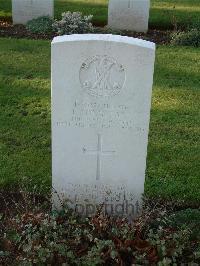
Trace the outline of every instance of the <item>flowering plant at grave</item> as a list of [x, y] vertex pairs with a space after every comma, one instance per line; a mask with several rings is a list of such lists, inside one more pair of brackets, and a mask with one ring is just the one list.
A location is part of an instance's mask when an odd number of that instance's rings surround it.
[[93, 27], [91, 21], [93, 17], [93, 15], [85, 16], [83, 16], [81, 12], [71, 12], [67, 11], [69, 12], [62, 13], [62, 18], [60, 21], [56, 20], [55, 21], [53, 25], [53, 27], [56, 33], [59, 35], [81, 33], [81, 34], [84, 33], [93, 32]]

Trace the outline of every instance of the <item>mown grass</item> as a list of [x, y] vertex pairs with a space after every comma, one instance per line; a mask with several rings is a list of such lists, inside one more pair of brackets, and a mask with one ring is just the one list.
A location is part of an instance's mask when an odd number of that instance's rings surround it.
[[[194, 24], [200, 23], [199, 15], [200, 13], [200, 7], [199, 0], [151, 0], [151, 6], [149, 24], [149, 28], [162, 29], [171, 29], [176, 26], [185, 28]], [[108, 0], [55, 0], [55, 17], [59, 18], [62, 12], [69, 10], [70, 11], [80, 11], [86, 14], [94, 14], [94, 22], [98, 25], [106, 25], [107, 21], [108, 5]], [[11, 19], [11, 0], [0, 0], [0, 17], [6, 17]]]
[[[199, 162], [200, 146], [200, 129], [199, 125], [200, 113], [200, 82], [199, 78], [200, 56], [200, 51], [194, 48], [184, 47], [178, 47], [158, 46], [155, 70], [150, 129], [146, 178], [146, 194], [154, 197], [171, 198], [179, 200], [185, 199], [189, 202], [200, 202], [200, 166]], [[0, 151], [1, 155], [0, 164], [0, 187], [16, 186], [20, 182], [29, 186], [45, 184], [50, 188], [51, 180], [50, 101], [50, 41], [20, 40], [6, 39], [0, 38]]]
[[199, 180], [200, 174], [200, 166], [199, 162], [200, 148], [200, 91], [199, 66], [200, 68], [200, 51], [194, 48], [178, 47], [157, 47], [157, 57], [155, 68], [154, 84], [152, 105], [150, 129], [149, 141], [146, 190], [150, 196], [159, 195], [166, 197], [170, 197], [178, 199], [194, 200], [200, 200], [200, 184]]
[[43, 180], [50, 185], [50, 173], [51, 169], [50, 158], [50, 82], [50, 51], [49, 42], [41, 41], [34, 42], [32, 41], [1, 39], [0, 60], [0, 94], [1, 100], [0, 125], [1, 131], [0, 142], [1, 148], [0, 177], [0, 185], [14, 184], [22, 178], [26, 178], [29, 183], [39, 183]]

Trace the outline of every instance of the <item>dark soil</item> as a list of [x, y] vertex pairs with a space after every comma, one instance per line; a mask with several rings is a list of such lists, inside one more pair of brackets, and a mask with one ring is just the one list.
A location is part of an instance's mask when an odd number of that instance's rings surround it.
[[[46, 35], [44, 34], [34, 34], [27, 31], [25, 26], [23, 25], [14, 25], [10, 22], [2, 20], [0, 20], [0, 37], [8, 37], [19, 38], [38, 39], [42, 39], [51, 40], [54, 36], [55, 38], [55, 34]], [[113, 32], [113, 33], [118, 34], [139, 38], [154, 42], [157, 44], [165, 44], [169, 43], [170, 39], [170, 31], [152, 30], [150, 30], [146, 33], [140, 33], [128, 31]], [[106, 27], [97, 27], [95, 33], [112, 33], [110, 30], [106, 29]]]
[[41, 208], [42, 205], [46, 211], [51, 209], [51, 203], [50, 201], [51, 195], [46, 195], [46, 197], [43, 195], [35, 194], [26, 192], [18, 191], [14, 192], [8, 191], [7, 190], [3, 191], [0, 190], [0, 213], [2, 213], [7, 216], [12, 216], [22, 212], [27, 212], [38, 207]]
[[[19, 212], [30, 211], [33, 209], [42, 207], [42, 209], [47, 211], [51, 209], [51, 193], [43, 194], [39, 194], [28, 192], [19, 191], [18, 189], [13, 189], [9, 190], [0, 190], [0, 213], [11, 216], [16, 214]], [[144, 208], [149, 207], [147, 208], [153, 209], [157, 206], [164, 208], [169, 211], [177, 211], [184, 210], [189, 208], [194, 209], [199, 209], [200, 207], [199, 202], [189, 202], [181, 201], [169, 200], [158, 198], [153, 198], [149, 199], [144, 199]]]
[[9, 22], [3, 21], [0, 20], [0, 37], [7, 37], [20, 38], [37, 39], [51, 39], [55, 36], [51, 35], [33, 34], [26, 30], [26, 27], [23, 25], [13, 25], [13, 24]]

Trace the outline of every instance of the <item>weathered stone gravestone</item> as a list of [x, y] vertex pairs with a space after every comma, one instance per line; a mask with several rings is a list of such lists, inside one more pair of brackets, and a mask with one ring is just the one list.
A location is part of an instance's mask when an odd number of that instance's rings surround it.
[[26, 24], [28, 21], [41, 16], [45, 16], [49, 15], [49, 16], [53, 17], [54, 9], [54, 0], [12, 0], [12, 12], [13, 24]]
[[109, 0], [108, 15], [108, 26], [113, 29], [126, 30], [130, 30], [140, 32], [147, 32], [148, 28], [149, 13], [150, 5], [150, 0]]
[[78, 213], [89, 215], [96, 211], [96, 204], [102, 204], [102, 210], [109, 214], [125, 216], [133, 216], [137, 214], [141, 202], [141, 198], [144, 188], [147, 147], [154, 62], [155, 47], [154, 43], [132, 38], [113, 35], [97, 35], [87, 34], [56, 37], [52, 43], [52, 154], [53, 188], [56, 192], [53, 196], [53, 207], [59, 207], [64, 198]]

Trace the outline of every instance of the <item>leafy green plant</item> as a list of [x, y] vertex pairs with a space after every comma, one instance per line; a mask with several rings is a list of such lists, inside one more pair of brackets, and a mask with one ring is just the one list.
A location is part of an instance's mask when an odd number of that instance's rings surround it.
[[71, 34], [79, 33], [79, 34], [91, 32], [93, 31], [93, 27], [91, 21], [93, 16], [91, 15], [87, 16], [83, 16], [81, 12], [71, 12], [67, 11], [69, 12], [62, 13], [62, 18], [60, 21], [56, 20], [53, 25], [53, 27], [55, 31], [58, 35]]
[[180, 258], [183, 257], [184, 250], [186, 249], [190, 233], [190, 230], [187, 229], [178, 231], [173, 228], [165, 228], [161, 226], [159, 226], [157, 230], [154, 230], [150, 229], [148, 236], [148, 241], [153, 245], [157, 247], [158, 255], [161, 261], [166, 258], [168, 258], [174, 263], [176, 263], [178, 259], [180, 262]]
[[189, 46], [200, 47], [200, 30], [196, 29], [191, 29], [191, 30], [184, 32], [176, 32], [172, 34], [171, 39], [171, 44], [176, 45], [182, 45]]
[[[59, 211], [55, 211], [51, 212], [36, 208], [31, 211], [27, 211], [8, 217], [5, 215], [1, 215], [0, 233], [0, 261], [6, 262], [6, 265], [12, 265], [13, 261], [19, 265], [78, 265], [82, 266], [105, 265], [166, 265], [179, 265], [179, 263], [200, 263], [200, 247], [198, 243], [190, 239], [191, 231], [189, 227], [180, 228], [177, 224], [173, 224], [174, 213], [169, 214], [166, 209], [156, 208], [150, 212], [148, 208], [145, 209], [142, 215], [133, 222], [129, 222], [124, 218], [119, 218], [109, 217], [99, 213], [90, 218], [78, 216], [75, 212], [66, 207]], [[183, 219], [183, 222], [187, 222], [187, 214], [198, 225], [199, 210], [186, 210], [174, 214], [179, 219]], [[156, 227], [151, 225], [150, 221], [155, 219], [160, 223]], [[163, 224], [162, 219], [172, 223]]]
[[200, 241], [200, 231], [199, 233], [200, 227], [200, 210], [196, 209], [192, 209], [188, 208], [189, 209], [179, 211], [174, 213], [169, 216], [168, 221], [168, 225], [174, 228], [178, 228], [182, 230], [186, 229], [184, 228], [189, 228], [191, 232], [191, 239], [195, 241], [196, 240]]
[[30, 20], [26, 25], [27, 30], [32, 33], [37, 34], [52, 34], [53, 30], [53, 29], [52, 25], [54, 21], [50, 16], [42, 16], [35, 19]]
[[200, 19], [197, 20], [192, 22], [191, 25], [189, 25], [187, 29], [189, 30], [192, 29], [196, 29], [200, 31]]

